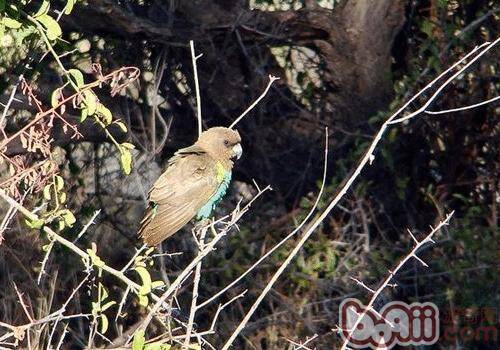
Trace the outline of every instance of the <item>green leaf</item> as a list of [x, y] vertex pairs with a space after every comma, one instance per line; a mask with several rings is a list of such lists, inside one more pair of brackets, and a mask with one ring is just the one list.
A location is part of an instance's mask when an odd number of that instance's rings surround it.
[[112, 120], [112, 114], [110, 110], [105, 106], [100, 103], [97, 106], [97, 113], [103, 118], [103, 122], [107, 125], [111, 124]]
[[142, 283], [141, 287], [139, 290], [139, 294], [144, 295], [149, 294], [151, 291], [152, 286], [152, 282], [150, 274], [146, 268], [142, 267], [136, 267], [134, 270], [138, 273], [141, 279]]
[[72, 227], [76, 221], [76, 219], [72, 212], [67, 209], [65, 209], [61, 211], [61, 216], [64, 221], [64, 222], [68, 227]]
[[37, 12], [35, 13], [33, 17], [35, 18], [39, 17], [48, 13], [50, 7], [50, 3], [48, 0], [44, 0], [41, 5]]
[[88, 115], [88, 111], [87, 107], [84, 107], [81, 111], [81, 113], [80, 122], [84, 122], [86, 119]]
[[153, 289], [159, 288], [164, 286], [166, 284], [163, 281], [159, 280], [152, 282], [151, 287]]
[[56, 89], [52, 92], [51, 99], [51, 105], [53, 108], [57, 106], [59, 103], [59, 99], [61, 91], [58, 87], [57, 89]]
[[64, 185], [64, 181], [62, 177], [58, 175], [55, 175], [54, 180], [55, 178], [55, 185], [58, 191], [62, 190]]
[[116, 304], [116, 301], [110, 301], [108, 302], [101, 307], [101, 311], [103, 312], [110, 308], [112, 306]]
[[74, 81], [79, 88], [83, 86], [84, 84], [84, 79], [83, 75], [81, 71], [77, 69], [69, 69], [68, 72], [74, 80]]
[[64, 13], [67, 15], [71, 14], [72, 11], [75, 4], [77, 0], [68, 0], [64, 10]]
[[47, 185], [46, 185], [43, 190], [43, 195], [46, 200], [50, 200], [51, 198], [51, 184]]
[[445, 0], [438, 0], [437, 3], [438, 7], [442, 8], [446, 8], [447, 6], [447, 2], [449, 1]]
[[120, 121], [115, 121], [115, 125], [116, 123], [125, 134], [127, 132], [127, 128], [125, 124], [126, 123], [124, 123]]
[[50, 243], [42, 246], [42, 250], [45, 252], [48, 252], [52, 247], [53, 246], [53, 242]]
[[0, 11], [4, 11], [5, 9], [6, 1], [4, 0], [0, 0]]
[[140, 305], [144, 307], [147, 307], [149, 303], [149, 300], [147, 296], [143, 295], [138, 295], [139, 302], [139, 306]]
[[55, 40], [62, 35], [62, 31], [60, 26], [59, 26], [58, 22], [48, 15], [46, 14], [45, 14], [38, 17], [37, 20], [46, 28], [47, 32], [47, 36], [49, 40]]
[[92, 264], [98, 267], [102, 267], [106, 265], [105, 264], [97, 255], [95, 251], [91, 249], [87, 249], [87, 252], [91, 259]]
[[91, 303], [92, 307], [92, 315], [97, 316], [100, 311], [100, 306], [98, 302], [93, 302]]
[[420, 27], [421, 31], [426, 34], [430, 37], [434, 36], [433, 35], [432, 30], [433, 32], [433, 24], [428, 19], [424, 19], [421, 24]]
[[[10, 34], [14, 37], [16, 45], [19, 46], [23, 45], [24, 40], [34, 34], [39, 33], [33, 25], [26, 24], [22, 24], [24, 25], [20, 28], [16, 30], [11, 32]], [[0, 39], [2, 36], [2, 28], [0, 28]]]
[[132, 156], [129, 150], [123, 147], [121, 149], [121, 153], [120, 160], [122, 168], [125, 174], [127, 174], [127, 175], [131, 173], [132, 161]]
[[29, 228], [34, 229], [41, 229], [44, 224], [45, 223], [43, 219], [38, 219], [34, 220], [26, 219], [25, 222]]
[[99, 288], [101, 291], [101, 296], [99, 301], [103, 301], [108, 298], [109, 295], [107, 290], [106, 289], [103, 285], [103, 284], [99, 282]]
[[88, 115], [92, 116], [95, 113], [97, 106], [96, 96], [94, 95], [92, 91], [88, 90], [86, 90], [85, 92], [84, 90], [85, 105], [86, 103]]
[[130, 149], [135, 149], [135, 146], [134, 145], [130, 143], [125, 142], [121, 144], [121, 146], [127, 149], [132, 150]]
[[58, 224], [58, 230], [61, 231], [65, 228], [65, 223], [63, 219], [61, 219], [57, 222]]
[[65, 192], [61, 192], [59, 195], [59, 202], [62, 204], [66, 202], [67, 196]]
[[22, 25], [22, 23], [12, 18], [8, 17], [4, 17], [2, 21], [5, 26], [12, 29], [17, 29], [21, 27]]
[[145, 331], [141, 329], [142, 330], [138, 330], [135, 332], [132, 344], [132, 350], [143, 350], [145, 342]]
[[105, 334], [108, 329], [109, 323], [107, 316], [103, 314], [100, 315], [101, 325], [101, 331], [100, 329], [101, 334]]
[[147, 344], [145, 345], [144, 350], [169, 350], [173, 347], [169, 344], [163, 344], [159, 342], [154, 342], [156, 343]]

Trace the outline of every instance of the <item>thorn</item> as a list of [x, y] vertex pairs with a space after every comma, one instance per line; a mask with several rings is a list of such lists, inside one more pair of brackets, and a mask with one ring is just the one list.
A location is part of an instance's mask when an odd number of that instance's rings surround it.
[[410, 229], [407, 228], [407, 230], [410, 235], [417, 245], [420, 243], [412, 233]]
[[354, 281], [359, 285], [366, 289], [373, 294], [375, 294], [375, 291], [374, 290], [370, 288], [361, 281], [355, 278], [350, 276], [349, 278]]
[[414, 253], [413, 257], [419, 261], [423, 266], [428, 267], [429, 267], [427, 263], [426, 263], [416, 255]]

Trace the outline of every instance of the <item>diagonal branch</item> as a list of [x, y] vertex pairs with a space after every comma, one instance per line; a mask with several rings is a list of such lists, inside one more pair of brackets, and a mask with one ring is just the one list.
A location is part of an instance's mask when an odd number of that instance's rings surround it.
[[[444, 226], [449, 225], [449, 222], [454, 213], [453, 211], [434, 228], [431, 231], [425, 238], [418, 242], [412, 250], [399, 263], [389, 274], [376, 291], [370, 290], [373, 294], [369, 302], [364, 309], [362, 313], [359, 314], [355, 322], [345, 336], [345, 339], [340, 350], [345, 350], [354, 332], [367, 312], [370, 310], [377, 311], [372, 308], [375, 302], [382, 291], [386, 288], [397, 273], [411, 258], [415, 258], [425, 266], [427, 266], [416, 254], [423, 245], [433, 242], [432, 237]], [[364, 282], [356, 281], [360, 284], [364, 285]], [[345, 331], [341, 333], [344, 334]]]

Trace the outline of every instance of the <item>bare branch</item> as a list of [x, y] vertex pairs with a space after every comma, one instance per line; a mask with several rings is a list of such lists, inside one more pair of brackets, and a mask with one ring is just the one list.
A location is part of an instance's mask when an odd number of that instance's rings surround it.
[[497, 38], [493, 43], [486, 42], [472, 50], [472, 51], [457, 62], [439, 76], [429, 84], [415, 96], [419, 96], [422, 92], [431, 87], [437, 81], [463, 62], [469, 57], [479, 50], [482, 49], [479, 53], [455, 73], [442, 84], [427, 101], [423, 106], [414, 112], [406, 116], [396, 119], [395, 116], [391, 117], [391, 118], [388, 124], [397, 124], [405, 121], [415, 117], [425, 111], [429, 106], [437, 97], [441, 93], [443, 89], [468, 69], [475, 62], [500, 42], [500, 38]]
[[492, 103], [497, 100], [500, 99], [500, 95], [495, 97], [487, 100], [474, 104], [462, 107], [452, 109], [437, 111], [425, 111], [426, 114], [434, 115], [438, 115], [443, 114], [467, 110], [472, 109], [488, 104]]
[[[193, 287], [193, 292], [192, 296], [190, 313], [186, 333], [186, 337], [182, 349], [189, 349], [190, 338], [193, 327], [194, 319], [197, 309], [197, 305], [199, 282], [201, 277], [201, 273], [202, 261], [200, 260], [196, 266]], [[200, 229], [199, 248], [199, 255], [203, 251], [205, 244], [205, 237], [209, 226], [205, 226]]]
[[279, 80], [279, 77], [274, 77], [276, 76], [269, 75], [269, 82], [264, 91], [244, 112], [229, 126], [230, 129], [234, 128], [236, 124], [258, 104], [266, 95], [272, 85], [274, 81]]
[[194, 44], [193, 40], [190, 40], [190, 45], [192, 60], [193, 69], [195, 86], [196, 98], [197, 111], [198, 129], [198, 135], [201, 135], [202, 131], [202, 120], [201, 103], [200, 90], [197, 69], [197, 65], [196, 61], [203, 55], [201, 54], [197, 56], [196, 57], [195, 51]]
[[389, 274], [383, 282], [379, 287], [374, 293], [366, 307], [361, 314], [359, 314], [353, 326], [348, 332], [348, 334], [340, 350], [344, 350], [347, 349], [348, 343], [357, 327], [368, 310], [374, 310], [373, 306], [376, 300], [380, 294], [389, 284], [394, 277], [398, 272], [412, 257], [416, 257], [416, 252], [425, 244], [431, 241], [433, 235], [440, 231], [442, 227], [448, 225], [451, 218], [454, 213], [453, 211], [447, 215], [445, 219], [438, 224], [436, 228], [435, 228], [427, 235], [425, 239], [421, 240], [399, 263]]

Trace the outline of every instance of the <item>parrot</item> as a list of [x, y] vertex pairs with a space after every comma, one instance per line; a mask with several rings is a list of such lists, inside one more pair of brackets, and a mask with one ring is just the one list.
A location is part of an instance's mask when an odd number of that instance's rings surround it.
[[241, 138], [238, 131], [224, 127], [212, 127], [201, 133], [195, 143], [188, 147], [180, 149], [170, 158], [166, 169], [153, 184], [148, 196], [148, 205], [138, 230], [138, 235], [147, 246], [154, 247], [178, 231], [191, 220], [196, 217], [196, 220], [208, 219], [211, 215], [213, 210], [222, 199], [228, 188], [232, 177], [233, 159], [239, 159], [242, 154]]

